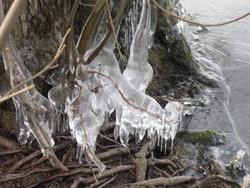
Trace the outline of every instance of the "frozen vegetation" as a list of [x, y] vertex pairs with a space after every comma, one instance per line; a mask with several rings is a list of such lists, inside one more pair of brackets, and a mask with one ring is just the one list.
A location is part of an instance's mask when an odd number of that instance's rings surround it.
[[[136, 27], [130, 48], [130, 54], [126, 68], [122, 74], [116, 57], [114, 52], [116, 38], [113, 34], [106, 43], [98, 55], [88, 66], [81, 61], [79, 61], [76, 67], [71, 67], [70, 71], [74, 78], [70, 80], [66, 79], [54, 86], [48, 93], [48, 99], [43, 96], [35, 89], [13, 98], [14, 103], [17, 111], [17, 119], [19, 127], [19, 138], [21, 143], [25, 143], [34, 136], [45, 155], [48, 155], [47, 150], [51, 150], [54, 144], [52, 136], [53, 132], [70, 130], [72, 137], [78, 142], [78, 157], [80, 162], [84, 151], [101, 169], [105, 169], [103, 165], [94, 154], [95, 148], [95, 144], [100, 128], [108, 119], [111, 113], [115, 111], [116, 117], [115, 137], [120, 140], [123, 145], [127, 147], [131, 136], [135, 136], [139, 142], [146, 136], [151, 138], [158, 137], [158, 143], [161, 147], [166, 146], [169, 139], [173, 140], [180, 125], [181, 119], [183, 112], [183, 107], [182, 103], [169, 101], [165, 108], [162, 108], [155, 99], [145, 94], [145, 92], [153, 76], [153, 71], [151, 66], [148, 62], [148, 50], [150, 39], [155, 28], [155, 24], [151, 24], [151, 5], [149, 0], [143, 0], [139, 23], [133, 21], [132, 29]], [[32, 76], [25, 66], [21, 61], [19, 57], [14, 57], [17, 53], [10, 50], [4, 56], [7, 71], [12, 73], [14, 85]], [[102, 40], [102, 23], [92, 36], [89, 48], [84, 57], [77, 58], [86, 60], [96, 47]], [[10, 41], [8, 49], [14, 50], [14, 47]], [[8, 56], [12, 56], [11, 61], [8, 61]], [[133, 4], [140, 4], [138, 0]], [[30, 81], [26, 86], [33, 84]], [[132, 12], [130, 16], [136, 14]]]

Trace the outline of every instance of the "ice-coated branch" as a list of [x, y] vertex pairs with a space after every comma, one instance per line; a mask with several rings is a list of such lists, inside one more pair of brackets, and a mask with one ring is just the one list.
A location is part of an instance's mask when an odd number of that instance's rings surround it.
[[[44, 155], [49, 159], [51, 163], [54, 167], [64, 170], [68, 169], [62, 165], [55, 155], [53, 150], [54, 142], [52, 138], [52, 132], [54, 117], [54, 108], [51, 102], [46, 98], [42, 95], [34, 88], [23, 93], [21, 93], [17, 96], [13, 97], [13, 101], [15, 105], [16, 109], [17, 119], [17, 123], [19, 126], [19, 140], [23, 143], [27, 142], [30, 132], [34, 136], [39, 144]], [[31, 77], [30, 73], [21, 60], [15, 48], [14, 42], [10, 38], [5, 47], [3, 53], [6, 71], [7, 73], [12, 72], [13, 76], [12, 80], [14, 85], [16, 85], [21, 82]], [[28, 87], [28, 85], [32, 85], [34, 81], [30, 81], [23, 85], [24, 88]]]
[[50, 70], [55, 63], [61, 55], [63, 52], [66, 46], [65, 43], [64, 45], [66, 39], [68, 35], [71, 31], [71, 29], [68, 29], [65, 34], [59, 47], [52, 60], [40, 71], [35, 74], [35, 75], [28, 77], [24, 80], [20, 82], [15, 85], [14, 86], [11, 90], [5, 93], [4, 96], [6, 96], [12, 93], [12, 92], [17, 90], [22, 86], [32, 81], [36, 78], [40, 76], [47, 71]]

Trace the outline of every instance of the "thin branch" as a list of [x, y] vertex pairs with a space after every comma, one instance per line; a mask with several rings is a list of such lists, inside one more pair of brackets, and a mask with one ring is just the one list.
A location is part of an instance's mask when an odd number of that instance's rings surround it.
[[39, 151], [36, 151], [32, 153], [26, 157], [20, 160], [13, 166], [9, 169], [9, 171], [13, 171], [19, 168], [25, 163], [38, 156], [42, 154], [41, 150], [37, 150]]
[[31, 169], [33, 170], [27, 169], [29, 170], [20, 173], [8, 174], [1, 176], [0, 177], [0, 183], [16, 180], [22, 178], [24, 178], [34, 173], [43, 172], [48, 172], [57, 170], [54, 168], [37, 168], [35, 169]]
[[112, 182], [116, 179], [117, 175], [116, 174], [113, 178], [109, 179], [107, 180], [109, 181], [104, 182], [102, 185], [98, 184], [93, 184], [89, 187], [91, 188], [98, 187], [98, 188], [102, 188], [106, 186]]
[[109, 79], [114, 85], [117, 90], [123, 99], [126, 103], [134, 108], [143, 112], [145, 112], [151, 116], [152, 116], [158, 119], [162, 117], [158, 114], [148, 111], [148, 110], [136, 105], [137, 104], [133, 104], [123, 93], [116, 82], [110, 77], [101, 72], [96, 71], [92, 70], [94, 71], [87, 71], [87, 73], [96, 74], [98, 74], [104, 77]]
[[0, 103], [1, 103], [15, 96], [30, 90], [36, 87], [35, 86], [34, 84], [33, 84], [29, 86], [16, 92], [12, 94], [6, 95], [4, 97], [0, 98]]
[[77, 49], [80, 55], [84, 55], [87, 50], [89, 44], [89, 40], [92, 33], [96, 26], [101, 15], [103, 11], [103, 9], [105, 5], [105, 0], [98, 0], [95, 5], [93, 10], [84, 27], [81, 33], [79, 40], [78, 39]]
[[119, 46], [120, 46], [117, 38], [117, 34], [115, 30], [115, 28], [112, 17], [111, 12], [109, 5], [108, 0], [106, 0], [107, 11], [108, 13], [110, 23], [111, 29], [112, 27], [113, 34], [115, 38], [116, 44], [120, 57], [123, 58], [123, 55], [122, 54]]
[[207, 27], [220, 26], [230, 24], [238, 21], [250, 15], [250, 12], [247, 13], [235, 19], [225, 22], [214, 24], [205, 24], [189, 20], [181, 17], [177, 15], [171, 11], [164, 9], [156, 0], [152, 0], [153, 3], [162, 11], [166, 14], [175, 18], [182, 21], [193, 24], [198, 25], [203, 27]]
[[92, 4], [82, 3], [81, 0], [79, 3], [81, 6], [94, 7], [96, 5]]
[[98, 135], [102, 137], [102, 138], [106, 138], [105, 139], [118, 145], [122, 145], [122, 144], [113, 139], [110, 138], [100, 133]]
[[193, 176], [177, 176], [179, 177], [165, 178], [157, 178], [148, 180], [135, 183], [134, 184], [130, 184], [132, 188], [133, 188], [141, 186], [149, 187], [158, 186], [165, 186], [165, 187], [177, 185], [189, 182], [195, 179], [194, 178]]
[[27, 79], [16, 85], [4, 95], [4, 97], [12, 93], [12, 92], [16, 90], [20, 87], [29, 82], [40, 76], [48, 70], [51, 69], [51, 68], [57, 60], [61, 55], [62, 54], [64, 49], [65, 49], [66, 45], [64, 44], [66, 39], [68, 35], [71, 31], [71, 29], [68, 29], [55, 55], [51, 62], [40, 71], [31, 77]]
[[[23, 9], [25, 6], [27, 2], [27, 0], [14, 0], [12, 4], [0, 27], [0, 50], [3, 48], [6, 42], [7, 41], [10, 34], [14, 28], [16, 22], [18, 18], [21, 14]], [[1, 9], [2, 7], [2, 1], [1, 4]], [[1, 20], [4, 18], [0, 18]], [[3, 17], [3, 15], [0, 16]]]
[[129, 149], [127, 148], [114, 148], [116, 149], [111, 149], [105, 152], [99, 153], [98, 152], [97, 157], [101, 160], [107, 159], [112, 157], [122, 155], [127, 154], [129, 153]]
[[[108, 32], [101, 42], [100, 43], [95, 49], [94, 51], [87, 60], [84, 64], [89, 64], [98, 56], [100, 52], [103, 48], [112, 34], [113, 32], [112, 28], [110, 28]], [[127, 5], [127, 1], [124, 0], [120, 2], [120, 4], [118, 12], [116, 16], [113, 21], [114, 27], [116, 27], [117, 28], [120, 22], [126, 6]]]
[[190, 102], [188, 101], [193, 102], [202, 102], [202, 99], [190, 99], [186, 98], [182, 99], [178, 99], [170, 97], [160, 96], [153, 96], [153, 98], [158, 99], [163, 99], [175, 101], [179, 101], [183, 102], [181, 101], [185, 102], [187, 101]]
[[[44, 179], [42, 179], [36, 183], [29, 186], [27, 187], [30, 188], [37, 187], [39, 185], [45, 182], [47, 182], [53, 180], [57, 178], [63, 177], [67, 177], [72, 176], [78, 174], [91, 174], [92, 172], [90, 168], [86, 168], [82, 167], [82, 168], [73, 169], [66, 172], [60, 172], [54, 175], [48, 177]], [[96, 168], [92, 169], [96, 172], [98, 172], [98, 168]]]
[[[98, 174], [97, 176], [99, 179], [104, 178], [109, 176], [114, 175], [120, 172], [128, 171], [134, 168], [134, 166], [132, 165], [122, 165], [120, 166], [114, 167], [114, 168], [109, 170], [105, 170], [102, 174]], [[80, 177], [79, 179], [80, 183], [87, 184], [89, 184], [95, 182], [95, 181], [94, 177], [84, 178]]]
[[73, 29], [74, 20], [76, 12], [80, 2], [80, 0], [75, 0], [75, 2], [74, 3], [70, 14], [69, 25], [68, 27], [72, 29]]

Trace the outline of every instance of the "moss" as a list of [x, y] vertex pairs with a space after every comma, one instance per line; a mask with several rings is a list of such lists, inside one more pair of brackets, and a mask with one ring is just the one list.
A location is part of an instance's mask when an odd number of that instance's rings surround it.
[[218, 133], [214, 131], [210, 130], [207, 130], [203, 131], [196, 131], [192, 132], [188, 131], [180, 131], [177, 135], [177, 137], [185, 141], [186, 142], [193, 144], [200, 144], [208, 146], [214, 146], [222, 144], [226, 143], [225, 142], [225, 136]]

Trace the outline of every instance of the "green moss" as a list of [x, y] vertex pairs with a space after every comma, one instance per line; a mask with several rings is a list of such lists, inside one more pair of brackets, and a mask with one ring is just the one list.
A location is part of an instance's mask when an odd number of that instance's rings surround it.
[[177, 137], [185, 141], [186, 142], [193, 144], [200, 144], [208, 146], [213, 146], [223, 144], [225, 143], [225, 136], [222, 135], [214, 131], [210, 130], [206, 130], [204, 131], [196, 131], [192, 132], [188, 131], [182, 131], [177, 134]]

